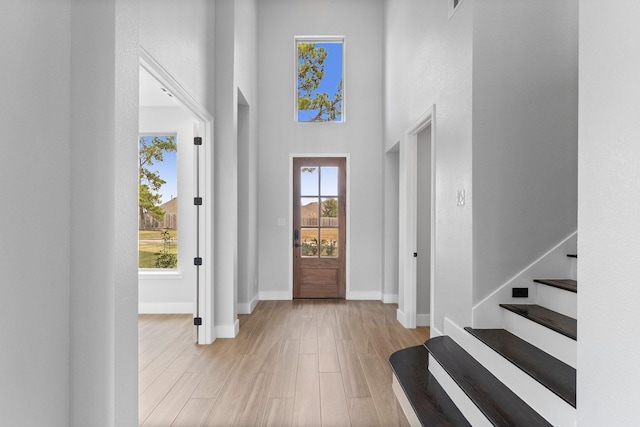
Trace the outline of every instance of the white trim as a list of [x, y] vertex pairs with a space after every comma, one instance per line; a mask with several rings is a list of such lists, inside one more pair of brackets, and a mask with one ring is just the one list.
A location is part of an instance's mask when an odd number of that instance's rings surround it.
[[351, 192], [350, 183], [351, 169], [350, 154], [346, 153], [289, 153], [289, 182], [288, 186], [289, 198], [289, 231], [288, 235], [289, 259], [289, 264], [288, 268], [289, 274], [289, 294], [288, 298], [277, 298], [280, 299], [293, 299], [293, 234], [292, 230], [293, 220], [293, 159], [299, 157], [306, 157], [311, 158], [315, 157], [338, 158], [345, 158], [346, 170], [346, 235], [345, 284], [345, 295], [347, 299], [350, 294], [351, 274], [350, 262], [351, 256], [351, 236], [350, 232], [351, 216]]
[[397, 304], [398, 302], [398, 294], [384, 294], [382, 300], [383, 303], [388, 304]]
[[408, 328], [407, 323], [406, 317], [404, 313], [401, 309], [398, 308], [396, 311], [396, 318], [401, 325], [406, 328]]
[[259, 301], [259, 297], [257, 295], [248, 303], [239, 303], [237, 307], [238, 314], [251, 314]]
[[[538, 286], [532, 281], [536, 278], [566, 277], [571, 268], [571, 262], [567, 258], [566, 253], [575, 252], [577, 243], [577, 230], [565, 238], [508, 280], [486, 297], [472, 307], [472, 327], [477, 328], [495, 328], [502, 327], [503, 321], [503, 309], [499, 307], [499, 303], [538, 303]], [[529, 287], [529, 299], [512, 298], [511, 287]], [[552, 309], [557, 310], [556, 303]]]
[[430, 326], [430, 314], [428, 313], [426, 314], [417, 314], [416, 317], [416, 326], [420, 326], [422, 327], [426, 326]]
[[[294, 74], [293, 72], [294, 80], [294, 98], [293, 103], [294, 109], [294, 123], [315, 123], [316, 125], [322, 123], [346, 123], [346, 69], [346, 36], [306, 36], [294, 36]], [[300, 122], [298, 119], [298, 110], [297, 106], [298, 100], [297, 96], [298, 92], [297, 80], [298, 66], [298, 56], [297, 45], [299, 41], [308, 42], [340, 42], [342, 45], [342, 104], [341, 121], [317, 122]]]
[[292, 295], [290, 291], [261, 291], [259, 294], [259, 300], [292, 300]]
[[183, 273], [179, 270], [172, 270], [152, 269], [138, 269], [138, 276], [139, 280], [179, 280], [183, 278]]
[[186, 303], [172, 303], [169, 302], [165, 303], [138, 303], [138, 313], [141, 314], [193, 314], [194, 310], [194, 304], [190, 302]]
[[422, 425], [401, 386], [394, 372], [392, 383], [392, 388], [410, 426], [413, 427], [421, 427]]
[[[399, 294], [403, 295], [403, 307], [406, 323], [402, 323], [408, 328], [415, 328], [417, 311], [416, 259], [413, 255], [417, 250], [417, 154], [418, 134], [431, 125], [431, 214], [430, 247], [430, 314], [434, 315], [435, 299], [435, 227], [436, 207], [435, 188], [436, 184], [435, 163], [436, 159], [435, 110], [435, 105], [431, 105], [405, 132], [404, 138], [400, 141], [399, 220], [400, 229], [399, 244]], [[434, 324], [432, 319], [429, 324]]]
[[198, 344], [210, 344], [216, 339], [216, 329], [214, 325], [214, 300], [215, 296], [213, 281], [214, 264], [213, 266], [214, 254], [213, 242], [214, 238], [213, 218], [214, 206], [214, 131], [213, 117], [173, 76], [141, 46], [139, 52], [139, 65], [171, 92], [178, 103], [184, 107], [199, 123], [193, 134], [203, 138], [200, 158], [202, 175], [199, 185], [204, 202], [201, 208], [201, 219], [203, 223], [200, 231], [204, 237], [200, 254], [204, 261], [200, 268], [201, 284], [199, 298], [199, 310], [203, 323], [198, 328]]
[[381, 301], [382, 297], [381, 292], [377, 291], [351, 291], [346, 294], [346, 300], [372, 300]]
[[239, 321], [240, 320], [236, 319], [233, 325], [219, 325], [215, 327], [216, 335], [219, 338], [235, 338], [239, 331]]

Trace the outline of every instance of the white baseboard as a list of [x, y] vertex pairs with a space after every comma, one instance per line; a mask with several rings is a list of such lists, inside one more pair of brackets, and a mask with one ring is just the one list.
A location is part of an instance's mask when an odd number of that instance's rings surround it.
[[426, 313], [428, 314], [417, 314], [416, 317], [416, 326], [430, 326], [430, 314]]
[[253, 300], [248, 303], [239, 303], [237, 307], [238, 313], [239, 314], [251, 314], [259, 301], [259, 299], [257, 295]]
[[239, 321], [237, 318], [233, 325], [219, 325], [215, 327], [216, 331], [216, 338], [235, 338], [239, 331]]
[[363, 292], [351, 291], [347, 293], [346, 300], [374, 300], [381, 301], [382, 297], [381, 292], [377, 291], [365, 291]]
[[140, 314], [193, 314], [194, 310], [193, 303], [138, 303], [139, 307], [138, 312]]
[[403, 311], [399, 309], [396, 310], [397, 314], [397, 319], [403, 327], [407, 328], [407, 322], [406, 317]]
[[383, 303], [387, 304], [391, 304], [393, 303], [397, 304], [398, 302], [398, 294], [384, 294], [382, 299]]
[[292, 298], [292, 294], [288, 291], [269, 291], [265, 292], [260, 292], [259, 295], [259, 300], [291, 300]]

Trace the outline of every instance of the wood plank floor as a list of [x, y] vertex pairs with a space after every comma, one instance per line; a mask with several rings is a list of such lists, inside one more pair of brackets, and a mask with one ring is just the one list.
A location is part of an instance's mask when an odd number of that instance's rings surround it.
[[240, 316], [240, 331], [236, 339], [219, 339], [209, 346], [195, 345], [195, 329], [190, 315], [139, 315], [139, 421], [141, 426], [395, 426], [409, 425], [392, 391], [392, 373], [387, 359], [396, 350], [422, 344], [429, 336], [429, 328], [405, 329], [396, 321], [396, 305], [369, 301], [319, 300], [296, 300], [292, 301], [261, 301], [252, 314]]

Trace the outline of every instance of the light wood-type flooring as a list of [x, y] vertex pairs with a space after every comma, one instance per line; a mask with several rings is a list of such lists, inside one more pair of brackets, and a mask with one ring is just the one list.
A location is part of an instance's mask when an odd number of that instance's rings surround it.
[[252, 314], [240, 316], [240, 331], [236, 339], [218, 339], [212, 345], [202, 346], [195, 344], [195, 328], [190, 315], [139, 315], [139, 421], [142, 426], [381, 426], [404, 426], [408, 424], [392, 390], [392, 374], [388, 361], [390, 354], [401, 348], [422, 344], [429, 337], [429, 328], [405, 329], [396, 320], [396, 305], [369, 301], [320, 300], [296, 300], [292, 301], [261, 301]]

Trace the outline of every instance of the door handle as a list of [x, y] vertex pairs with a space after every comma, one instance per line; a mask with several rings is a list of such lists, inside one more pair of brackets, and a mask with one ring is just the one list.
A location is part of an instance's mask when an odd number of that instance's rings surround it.
[[294, 230], [294, 240], [297, 241], [299, 240], [299, 230], [295, 229], [297, 230]]

